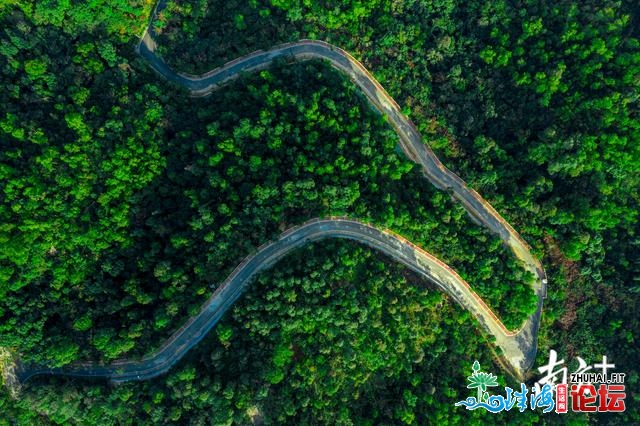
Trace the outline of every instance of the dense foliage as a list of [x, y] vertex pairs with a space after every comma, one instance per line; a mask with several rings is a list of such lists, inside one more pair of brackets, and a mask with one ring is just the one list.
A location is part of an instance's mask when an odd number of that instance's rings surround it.
[[[161, 40], [167, 60], [178, 68], [200, 72], [231, 59], [200, 40], [200, 33], [227, 44], [230, 57], [277, 43], [306, 37], [326, 40], [345, 48], [365, 64], [406, 111], [443, 160], [483, 194], [543, 254], [551, 284], [543, 318], [538, 364], [544, 363], [550, 347], [569, 359], [576, 355], [595, 361], [608, 352], [630, 376], [631, 389], [638, 382], [636, 341], [640, 326], [635, 310], [640, 296], [637, 221], [639, 215], [640, 121], [638, 113], [640, 78], [639, 9], [630, 1], [537, 2], [476, 1], [457, 6], [452, 2], [343, 2], [327, 9], [316, 3], [273, 0], [267, 3], [251, 2], [226, 8], [213, 7], [213, 2], [195, 1], [177, 5], [166, 15]], [[241, 38], [242, 26], [207, 25], [212, 20], [232, 17], [262, 31]], [[246, 45], [253, 36], [256, 44]], [[631, 402], [640, 398], [634, 393]]]
[[[17, 7], [0, 3], [0, 105], [0, 346], [9, 347], [24, 360], [60, 365], [79, 360], [108, 360], [147, 353], [197, 309], [212, 290], [244, 256], [291, 225], [322, 214], [347, 214], [395, 230], [451, 265], [476, 288], [509, 327], [516, 327], [534, 306], [525, 275], [497, 239], [472, 222], [447, 194], [435, 190], [395, 147], [397, 138], [346, 79], [322, 63], [286, 64], [241, 79], [204, 99], [194, 99], [154, 75], [132, 51], [152, 4], [125, 0], [118, 2], [18, 2]], [[635, 312], [640, 292], [640, 244], [635, 223], [638, 216], [640, 57], [637, 10], [624, 1], [536, 2], [477, 1], [458, 6], [450, 2], [344, 2], [328, 8], [314, 2], [197, 0], [171, 4], [156, 23], [162, 55], [175, 69], [199, 73], [256, 49], [304, 37], [324, 39], [345, 48], [364, 62], [406, 111], [444, 161], [484, 195], [544, 256], [551, 282], [544, 316], [538, 366], [546, 360], [549, 347], [569, 358], [577, 354], [593, 363], [606, 353], [628, 377], [627, 413], [612, 420], [640, 421], [636, 407], [638, 318]], [[308, 246], [265, 273], [212, 334], [171, 373], [147, 383], [109, 387], [99, 383], [41, 379], [23, 390], [18, 401], [0, 395], [0, 417], [24, 423], [245, 423], [262, 419], [267, 423], [436, 423], [487, 422], [486, 416], [452, 407], [469, 393], [463, 383], [474, 358], [491, 370], [499, 370], [474, 319], [433, 288], [363, 247], [346, 241]], [[535, 413], [518, 414], [518, 423], [540, 420]]]
[[148, 18], [154, 3], [150, 0], [101, 0], [72, 2], [47, 0], [43, 1], [17, 0], [0, 2], [0, 14], [11, 14], [17, 9], [21, 10], [31, 23], [38, 26], [44, 26], [51, 25], [71, 36], [103, 29], [114, 41], [125, 42], [130, 41], [132, 36], [141, 35], [147, 24]]
[[[126, 384], [115, 387], [76, 381], [53, 380], [29, 386], [10, 407], [14, 416], [34, 422], [38, 412], [59, 423], [81, 418], [83, 424], [129, 424], [175, 422], [183, 424], [247, 424], [251, 422], [311, 424], [317, 423], [362, 424], [439, 421], [457, 423], [471, 419], [488, 419], [491, 414], [461, 410], [453, 416], [451, 402], [467, 397], [465, 378], [476, 358], [485, 366], [491, 365], [491, 358], [484, 338], [476, 332], [470, 314], [448, 301], [439, 289], [425, 286], [425, 282], [392, 263], [383, 262], [372, 252], [344, 242], [318, 244], [302, 249], [259, 278], [254, 287], [205, 341], [165, 377], [147, 382]], [[531, 413], [511, 413], [510, 417], [528, 425], [537, 417]], [[59, 392], [64, 392], [65, 402], [60, 404]]]
[[[370, 110], [351, 85], [337, 77], [324, 65], [295, 65], [240, 81], [221, 93], [198, 102], [183, 95], [174, 103], [151, 85], [141, 89], [134, 99], [120, 69], [107, 79], [92, 83], [98, 93], [88, 92], [81, 106], [71, 99], [59, 106], [70, 111], [43, 118], [16, 101], [5, 131], [11, 135], [3, 158], [7, 180], [4, 202], [7, 246], [3, 252], [6, 278], [4, 343], [19, 348], [25, 359], [60, 365], [88, 356], [112, 359], [131, 351], [148, 352], [154, 330], [166, 335], [197, 309], [214, 286], [250, 251], [290, 226], [313, 217], [334, 214], [349, 214], [395, 228], [459, 269], [506, 318], [506, 325], [515, 328], [536, 305], [521, 268], [505, 253], [498, 240], [470, 222], [446, 195], [434, 190], [413, 166], [395, 152], [396, 137]], [[118, 76], [123, 86], [111, 88], [120, 106], [106, 105], [102, 96]], [[135, 127], [122, 125], [126, 114], [138, 114]], [[331, 87], [339, 88], [337, 95], [329, 97]], [[77, 354], [94, 348], [99, 354]]]

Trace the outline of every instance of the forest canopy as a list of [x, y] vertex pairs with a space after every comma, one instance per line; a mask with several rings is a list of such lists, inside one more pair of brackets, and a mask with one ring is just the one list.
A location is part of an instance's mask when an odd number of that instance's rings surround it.
[[[322, 62], [280, 63], [259, 73], [244, 76], [206, 98], [194, 99], [179, 87], [161, 79], [134, 50], [155, 5], [149, 1], [21, 1], [0, 3], [0, 344], [22, 360], [54, 365], [137, 357], [149, 352], [190, 316], [243, 257], [290, 226], [321, 215], [349, 215], [398, 232], [455, 268], [513, 329], [536, 307], [526, 275], [497, 237], [475, 224], [447, 193], [435, 189], [396, 147], [398, 137], [348, 80]], [[640, 248], [638, 233], [640, 149], [640, 58], [638, 6], [629, 1], [472, 1], [350, 2], [248, 1], [191, 0], [170, 3], [155, 23], [160, 55], [175, 71], [204, 73], [244, 54], [302, 38], [322, 39], [342, 47], [364, 63], [402, 107], [443, 162], [476, 189], [529, 241], [547, 269], [550, 283], [541, 327], [537, 366], [544, 363], [551, 347], [567, 360], [577, 355], [593, 363], [606, 353], [627, 376], [627, 412], [601, 422], [639, 423], [636, 391]], [[303, 248], [260, 277], [205, 341], [166, 375], [148, 382], [111, 387], [100, 382], [40, 378], [23, 388], [17, 400], [0, 392], [0, 419], [23, 424], [52, 423], [106, 424], [179, 422], [187, 424], [276, 423], [409, 424], [486, 422], [488, 417], [452, 405], [469, 394], [464, 383], [474, 359], [496, 373], [501, 367], [475, 319], [437, 289], [383, 256], [352, 242], [325, 242]], [[549, 420], [538, 412], [517, 413], [520, 424]], [[501, 386], [512, 380], [500, 373]], [[572, 421], [588, 421], [574, 412]]]

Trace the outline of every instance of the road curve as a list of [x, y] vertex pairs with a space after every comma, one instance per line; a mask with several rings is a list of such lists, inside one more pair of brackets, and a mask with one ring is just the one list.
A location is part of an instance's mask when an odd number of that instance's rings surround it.
[[533, 274], [538, 277], [537, 285], [542, 291], [547, 278], [542, 265], [531, 253], [531, 248], [498, 212], [475, 191], [467, 186], [463, 180], [443, 165], [428, 145], [424, 144], [421, 136], [416, 127], [403, 113], [395, 101], [361, 63], [344, 50], [323, 41], [307, 40], [279, 45], [267, 51], [258, 51], [234, 60], [199, 77], [173, 72], [155, 53], [156, 44], [148, 30], [143, 36], [137, 48], [138, 53], [147, 60], [155, 71], [168, 80], [187, 88], [194, 97], [205, 96], [244, 73], [252, 72], [269, 67], [275, 60], [281, 58], [299, 61], [318, 59], [328, 61], [331, 66], [347, 75], [361, 90], [375, 109], [387, 119], [399, 136], [400, 146], [408, 158], [421, 166], [427, 178], [438, 188], [450, 192], [463, 206], [470, 215], [500, 237]]
[[[247, 257], [218, 288], [203, 306], [198, 314], [192, 317], [158, 349], [142, 359], [117, 361], [109, 365], [77, 364], [60, 368], [48, 368], [18, 364], [15, 370], [16, 377], [22, 383], [37, 375], [58, 375], [99, 378], [107, 378], [115, 382], [150, 379], [166, 372], [209, 332], [239, 297], [255, 275], [268, 268], [291, 251], [311, 242], [329, 238], [346, 238], [365, 244], [404, 264], [440, 287], [477, 318], [485, 330], [495, 338], [495, 344], [501, 348], [511, 373], [521, 378], [535, 360], [540, 317], [546, 289], [546, 275], [540, 262], [531, 254], [529, 246], [509, 224], [476, 192], [455, 174], [446, 168], [423, 141], [414, 124], [403, 114], [398, 106], [377, 81], [359, 62], [342, 49], [320, 41], [308, 40], [280, 45], [268, 51], [258, 51], [230, 62], [201, 76], [191, 76], [174, 72], [154, 53], [156, 46], [150, 25], [136, 49], [162, 77], [188, 89], [193, 96], [205, 96], [243, 73], [266, 68], [277, 58], [287, 58], [298, 61], [314, 59], [327, 60], [333, 67], [349, 76], [365, 95], [373, 107], [387, 119], [399, 136], [401, 148], [410, 159], [421, 166], [426, 177], [437, 187], [451, 193], [474, 219], [499, 236], [535, 277], [533, 288], [538, 298], [538, 308], [518, 331], [509, 331], [482, 300], [456, 272], [433, 256], [391, 231], [379, 229], [360, 221], [343, 218], [315, 219], [285, 232], [278, 240], [262, 246], [253, 254]], [[161, 1], [155, 10], [154, 17], [163, 6]]]
[[520, 345], [517, 338], [518, 334], [508, 331], [463, 279], [450, 268], [433, 256], [392, 232], [378, 229], [363, 222], [342, 218], [315, 219], [287, 231], [277, 240], [261, 247], [238, 266], [210, 297], [198, 314], [194, 316], [155, 351], [140, 360], [117, 361], [110, 365], [78, 364], [61, 368], [26, 368], [20, 365], [15, 374], [22, 384], [35, 375], [60, 375], [96, 378], [107, 378], [115, 382], [150, 379], [166, 372], [194, 346], [202, 340], [240, 296], [256, 274], [268, 268], [292, 251], [312, 242], [328, 238], [343, 238], [357, 241], [382, 252], [413, 270], [439, 286], [450, 295], [462, 306], [471, 311], [486, 329], [497, 338], [495, 343], [514, 358], [507, 360], [519, 369], [530, 362], [535, 354], [530, 345]]

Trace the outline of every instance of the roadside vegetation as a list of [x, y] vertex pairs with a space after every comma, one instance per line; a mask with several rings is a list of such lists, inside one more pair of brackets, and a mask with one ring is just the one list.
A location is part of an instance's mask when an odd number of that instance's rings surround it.
[[[229, 3], [224, 8], [212, 0], [175, 3], [165, 16], [160, 41], [163, 53], [173, 67], [196, 73], [218, 66], [233, 57], [282, 42], [306, 38], [323, 39], [346, 49], [365, 65], [404, 109], [443, 162], [482, 194], [543, 256], [550, 284], [544, 311], [537, 365], [545, 363], [551, 347], [567, 360], [577, 355], [594, 362], [604, 354], [612, 354], [637, 383], [635, 347], [640, 323], [635, 311], [640, 295], [640, 244], [636, 225], [640, 209], [640, 120], [637, 109], [640, 98], [640, 9], [632, 1], [540, 2], [472, 1], [459, 6], [452, 2], [338, 2], [327, 8], [318, 3], [273, 0], [264, 2]], [[260, 31], [243, 31], [241, 21]], [[202, 39], [216, 39], [220, 42], [206, 46]]]
[[[207, 98], [195, 99], [159, 78], [132, 50], [154, 4], [134, 1], [0, 4], [0, 148], [0, 347], [11, 347], [23, 360], [62, 365], [79, 360], [108, 360], [146, 354], [189, 317], [244, 256], [291, 225], [319, 215], [344, 214], [395, 230], [455, 268], [511, 328], [516, 328], [535, 306], [525, 275], [497, 238], [473, 223], [449, 195], [435, 189], [396, 147], [397, 135], [368, 106], [353, 85], [323, 63], [285, 64], [238, 80]], [[476, 189], [542, 254], [550, 276], [537, 365], [545, 363], [550, 347], [569, 359], [577, 355], [593, 363], [605, 353], [636, 384], [640, 247], [638, 236], [640, 55], [637, 11], [630, 2], [524, 2], [516, 10], [509, 2], [475, 1], [460, 7], [450, 2], [344, 2], [329, 8], [289, 1], [251, 2], [197, 0], [171, 4], [156, 25], [162, 57], [176, 70], [198, 74], [253, 50], [306, 37], [326, 40], [344, 48], [364, 63], [405, 110], [443, 161]], [[25, 425], [40, 422], [98, 424], [178, 422], [188, 424], [264, 421], [268, 423], [454, 423], [486, 421], [482, 413], [457, 410], [452, 404], [468, 395], [464, 380], [474, 360], [499, 371], [475, 320], [438, 290], [367, 248], [348, 242], [328, 242], [304, 248], [263, 274], [208, 338], [167, 375], [146, 383], [110, 387], [102, 383], [44, 378], [24, 388], [16, 400], [0, 393], [0, 414]], [[617, 419], [624, 423], [640, 422], [634, 388], [628, 385], [627, 412]], [[541, 421], [536, 413], [516, 413], [523, 424]]]
[[[353, 85], [322, 63], [282, 65], [240, 80], [205, 99], [193, 99], [183, 93], [162, 93], [156, 85], [141, 90], [148, 98], [132, 94], [120, 69], [112, 75], [124, 84], [116, 88], [109, 79], [89, 90], [81, 106], [72, 98], [68, 109], [87, 112], [52, 113], [46, 118], [14, 103], [11, 149], [3, 153], [8, 177], [5, 204], [9, 232], [21, 229], [4, 251], [9, 286], [4, 301], [11, 318], [22, 317], [20, 324], [7, 323], [6, 342], [19, 347], [25, 362], [36, 361], [59, 366], [81, 359], [112, 359], [135, 354], [143, 355], [195, 313], [216, 285], [248, 254], [289, 227], [317, 216], [349, 215], [396, 230], [456, 268], [504, 318], [507, 327], [517, 328], [536, 305], [526, 276], [496, 238], [469, 220], [463, 210], [435, 188], [397, 151], [397, 136], [369, 107]], [[140, 114], [135, 126], [122, 125], [128, 114]], [[120, 94], [105, 103], [104, 91]]]

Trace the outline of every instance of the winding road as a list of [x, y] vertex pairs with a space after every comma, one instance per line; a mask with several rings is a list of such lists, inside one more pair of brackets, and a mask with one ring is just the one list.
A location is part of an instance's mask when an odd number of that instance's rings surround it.
[[150, 24], [136, 49], [161, 76], [188, 89], [193, 96], [206, 96], [242, 73], [251, 72], [269, 67], [275, 59], [286, 58], [297, 61], [317, 59], [328, 61], [333, 67], [348, 76], [361, 90], [375, 109], [387, 119], [399, 136], [400, 146], [409, 159], [421, 166], [425, 176], [435, 186], [452, 194], [473, 218], [499, 236], [535, 277], [533, 289], [539, 299], [537, 309], [518, 331], [509, 331], [483, 301], [457, 273], [444, 263], [400, 236], [388, 230], [383, 230], [358, 220], [343, 218], [314, 219], [302, 225], [289, 229], [276, 240], [259, 247], [255, 253], [247, 257], [213, 293], [197, 315], [193, 316], [158, 349], [140, 360], [125, 360], [106, 365], [92, 363], [76, 364], [60, 368], [49, 368], [16, 364], [15, 377], [22, 383], [37, 375], [60, 375], [82, 377], [107, 378], [114, 382], [148, 379], [165, 373], [195, 345], [200, 342], [241, 295], [256, 274], [270, 267], [288, 253], [309, 243], [328, 238], [345, 238], [367, 245], [386, 254], [439, 286], [476, 317], [486, 331], [494, 337], [510, 372], [521, 379], [534, 362], [537, 346], [537, 336], [547, 281], [543, 267], [531, 253], [528, 245], [510, 225], [476, 192], [455, 174], [446, 168], [423, 141], [414, 124], [404, 116], [396, 103], [363, 65], [342, 49], [321, 41], [307, 40], [277, 46], [267, 51], [258, 51], [230, 62], [201, 76], [192, 76], [173, 72], [155, 53], [156, 45], [151, 24], [164, 5], [162, 0], [156, 8]]

